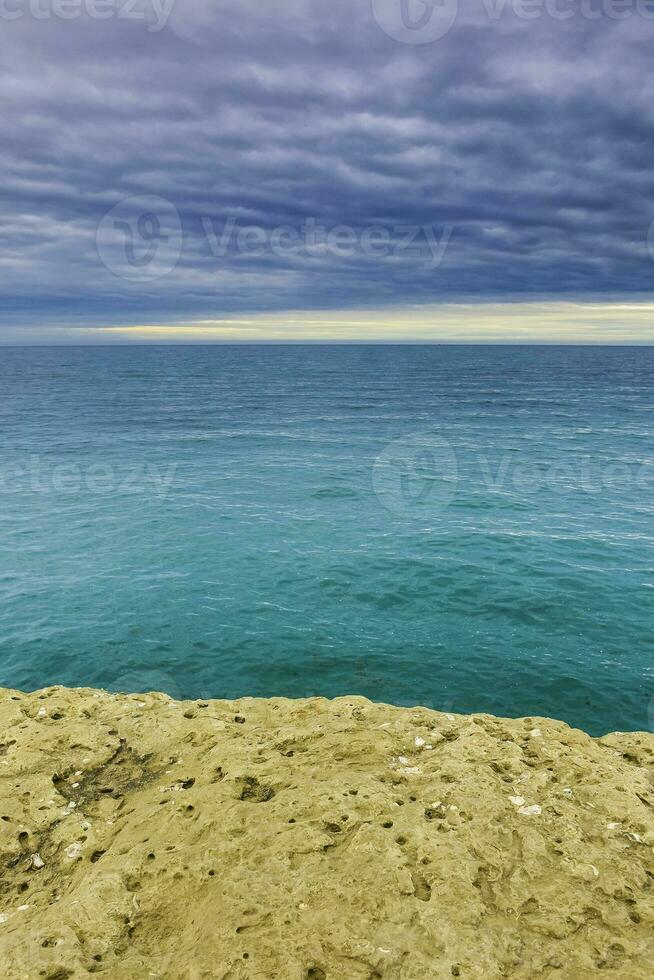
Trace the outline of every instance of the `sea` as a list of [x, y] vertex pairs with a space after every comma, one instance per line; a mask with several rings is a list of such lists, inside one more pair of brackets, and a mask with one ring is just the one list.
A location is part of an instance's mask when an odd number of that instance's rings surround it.
[[447, 712], [556, 717], [591, 733], [654, 729], [654, 355], [652, 347], [311, 345], [106, 346], [0, 348], [0, 685], [27, 690], [58, 684], [132, 692], [155, 690], [188, 699], [359, 695], [395, 705], [424, 705]]

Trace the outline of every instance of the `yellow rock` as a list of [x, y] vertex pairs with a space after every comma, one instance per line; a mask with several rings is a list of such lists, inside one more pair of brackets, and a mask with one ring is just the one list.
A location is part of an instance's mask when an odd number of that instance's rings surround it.
[[654, 735], [616, 734], [597, 740], [556, 721], [539, 718], [504, 720], [485, 715], [459, 716], [373, 704], [361, 698], [177, 703], [160, 694], [130, 696], [54, 688], [32, 694], [0, 691], [0, 877], [0, 972], [2, 980], [80, 977], [252, 980], [493, 980], [503, 978], [585, 980], [604, 970], [614, 980], [649, 980], [654, 974]]

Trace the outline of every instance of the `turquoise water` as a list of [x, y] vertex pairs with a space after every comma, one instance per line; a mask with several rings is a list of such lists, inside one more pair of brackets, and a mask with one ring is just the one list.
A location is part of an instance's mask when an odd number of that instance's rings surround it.
[[220, 697], [359, 693], [380, 701], [509, 715], [550, 714], [593, 732], [654, 727], [654, 616], [654, 348], [503, 347], [217, 346], [213, 347], [0, 349], [0, 542], [0, 684], [29, 689], [56, 683], [126, 690], [165, 689], [175, 696]]

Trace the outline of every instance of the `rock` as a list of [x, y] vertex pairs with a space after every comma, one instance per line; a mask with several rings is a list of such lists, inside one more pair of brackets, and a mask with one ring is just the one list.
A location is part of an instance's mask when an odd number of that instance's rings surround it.
[[541, 815], [542, 809], [540, 805], [535, 804], [527, 806], [521, 806], [518, 811], [521, 814], [527, 816]]
[[[99, 974], [118, 979], [142, 976], [295, 980], [448, 980], [452, 975], [470, 980], [530, 979], [550, 975], [584, 980], [604, 971], [615, 980], [649, 980], [654, 949], [654, 735], [614, 733], [598, 740], [549, 719], [508, 720], [375, 705], [361, 698], [297, 701], [280, 699], [176, 704], [155, 694], [134, 696], [54, 688], [12, 700], [16, 692], [0, 691], [0, 724], [16, 740], [0, 771], [0, 867], [0, 960], [3, 980]], [[37, 713], [44, 697], [57, 724], [42, 724]], [[29, 906], [12, 904], [29, 888]]]

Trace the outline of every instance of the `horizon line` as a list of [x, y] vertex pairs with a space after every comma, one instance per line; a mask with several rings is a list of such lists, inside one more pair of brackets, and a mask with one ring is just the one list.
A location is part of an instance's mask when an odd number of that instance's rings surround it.
[[95, 346], [202, 346], [351, 345], [386, 346], [592, 346], [644, 347], [654, 345], [654, 298], [645, 302], [503, 301], [490, 303], [450, 302], [427, 305], [409, 305], [399, 308], [284, 310], [162, 322], [131, 322], [111, 325], [99, 323], [8, 324], [0, 339], [0, 346], [14, 347]]
[[521, 341], [451, 341], [399, 340], [395, 341], [358, 339], [346, 340], [307, 339], [297, 340], [274, 340], [255, 339], [257, 340], [168, 341], [134, 341], [124, 340], [111, 342], [41, 343], [4, 343], [0, 340], [0, 349], [72, 349], [101, 348], [106, 349], [121, 348], [236, 347], [322, 347], [326, 346], [335, 347], [363, 346], [374, 347], [540, 347], [643, 348], [654, 347], [654, 341], [631, 341], [627, 342], [597, 341], [551, 341], [543, 340]]

